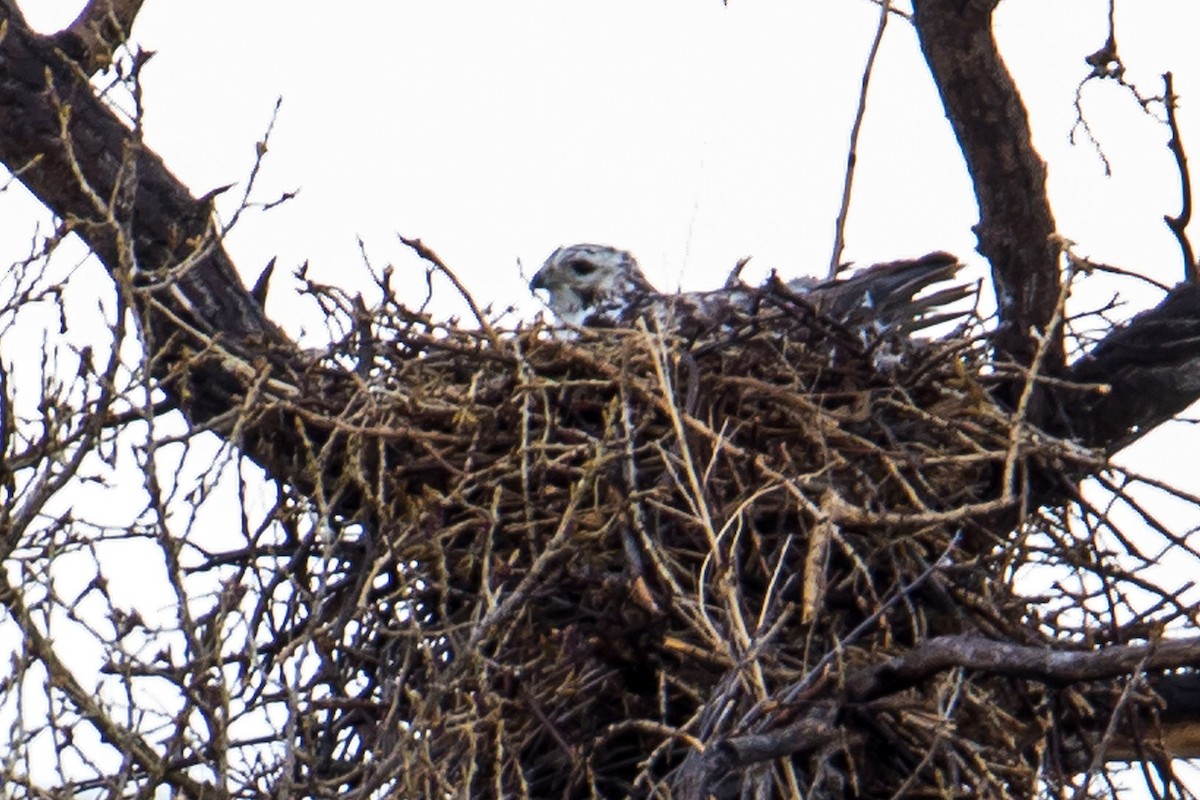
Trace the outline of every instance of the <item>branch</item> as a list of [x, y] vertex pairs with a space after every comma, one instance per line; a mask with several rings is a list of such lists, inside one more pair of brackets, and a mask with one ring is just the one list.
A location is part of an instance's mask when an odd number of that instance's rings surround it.
[[1158, 670], [1200, 665], [1200, 636], [1138, 645], [1115, 645], [1096, 650], [1065, 651], [992, 640], [973, 634], [931, 638], [901, 655], [851, 676], [847, 681], [845, 694], [849, 702], [865, 702], [902, 691], [946, 670], [960, 667], [1002, 675], [1032, 679], [1054, 684], [1065, 684], [1101, 680], [1129, 674], [1139, 667]]
[[1200, 272], [1186, 230], [1191, 220], [1192, 206], [1190, 174], [1179, 131], [1176, 116], [1176, 96], [1173, 89], [1173, 77], [1171, 72], [1167, 72], [1163, 75], [1164, 85], [1164, 102], [1169, 129], [1171, 134], [1168, 145], [1175, 158], [1180, 177], [1182, 199], [1180, 213], [1176, 216], [1165, 215], [1164, 220], [1175, 236], [1180, 246], [1184, 263], [1184, 279], [1190, 283], [1200, 282]]
[[134, 731], [119, 724], [114, 716], [102, 706], [95, 692], [83, 686], [68, 667], [59, 657], [51, 639], [41, 633], [31, 620], [31, 613], [7, 578], [7, 574], [0, 571], [0, 597], [6, 607], [20, 623], [25, 645], [46, 669], [48, 681], [70, 699], [81, 718], [87, 722], [103, 740], [149, 775], [159, 776], [181, 795], [198, 800], [226, 800], [228, 793], [217, 785], [192, 778], [186, 770], [172, 764]]
[[796, 720], [779, 729], [761, 733], [752, 733], [718, 740], [708, 747], [690, 766], [681, 770], [676, 789], [680, 797], [708, 797], [714, 795], [714, 784], [731, 773], [739, 771], [758, 763], [813, 752], [844, 738], [845, 733], [837, 723], [837, 703], [814, 703]]
[[[1076, 684], [1120, 677], [1152, 669], [1162, 670], [1200, 664], [1200, 637], [1135, 645], [1110, 646], [1100, 650], [1064, 651], [988, 639], [976, 634], [942, 636], [925, 641], [908, 652], [848, 676], [841, 702], [820, 702], [807, 705], [794, 720], [779, 728], [721, 739], [711, 744], [692, 768], [680, 777], [686, 786], [709, 787], [714, 780], [732, 770], [741, 770], [756, 763], [813, 752], [838, 740], [847, 730], [837, 722], [847, 704], [865, 703], [906, 690], [951, 669], [962, 668], [1061, 685]], [[1168, 704], [1160, 719], [1164, 744], [1175, 757], [1190, 757], [1200, 750], [1200, 675], [1187, 673], [1158, 676], [1149, 683]], [[1106, 757], [1110, 762], [1141, 758], [1133, 735], [1124, 735], [1112, 741]]]
[[857, 162], [857, 146], [865, 113], [869, 84], [891, 10], [891, 0], [880, 0], [880, 15], [876, 31], [862, 76], [857, 109], [850, 136], [841, 202], [835, 225], [835, 240], [827, 277], [831, 279], [836, 277], [841, 267], [841, 259], [845, 243], [845, 227], [848, 216], [854, 176]]
[[1112, 331], [1068, 372], [1069, 380], [1090, 386], [1101, 385], [1102, 389], [1069, 390], [1061, 395], [1060, 404], [1067, 410], [1055, 425], [1085, 445], [1115, 453], [1184, 410], [1200, 397], [1200, 285], [1186, 282], [1175, 287], [1157, 307], [1139, 314], [1124, 326]]
[[[1144, 670], [1173, 670], [1200, 665], [1200, 636], [1135, 645], [1115, 645], [1096, 650], [1064, 651], [991, 640], [972, 634], [936, 637], [897, 657], [850, 676], [843, 692], [847, 702], [865, 702], [903, 691], [945, 671], [961, 667], [999, 675], [1037, 680], [1054, 685], [1078, 684], [1136, 674]], [[1123, 730], [1110, 742], [1103, 756], [1107, 762], [1144, 760], [1147, 738], [1173, 758], [1200, 758], [1200, 672], [1186, 671], [1149, 676], [1148, 683], [1163, 703], [1154, 722], [1153, 734], [1139, 734], [1137, 730]]]
[[[66, 57], [53, 39], [31, 32], [9, 0], [0, 1], [0, 161], [91, 250], [115, 279], [132, 282], [154, 375], [194, 424], [237, 417], [248, 388], [268, 372], [267, 387], [278, 395], [296, 391], [289, 383], [291, 365], [301, 363], [297, 348], [266, 316], [242, 283], [213, 226], [210, 202], [195, 197], [140, 140], [136, 127], [132, 130], [97, 98], [84, 73]], [[313, 476], [305, 477], [306, 446], [325, 442], [331, 434], [292, 413], [268, 414], [236, 429], [240, 449], [278, 479], [293, 483], [302, 493], [313, 489]]]
[[[1, 4], [0, 21], [8, 26], [0, 48], [0, 159], [52, 212], [64, 219], [114, 275], [123, 268], [121, 246], [129, 246], [143, 280], [189, 262], [193, 268], [172, 277], [173, 291], [157, 291], [154, 296], [211, 335], [221, 333], [236, 341], [265, 336], [279, 345], [285, 341], [243, 288], [231, 261], [218, 242], [200, 247], [210, 232], [210, 207], [196, 199], [120, 119], [97, 99], [90, 84], [55, 49], [52, 41], [29, 30]], [[104, 218], [96, 207], [96, 198], [119, 197], [134, 194], [130, 216], [137, 220], [131, 242], [122, 242], [124, 220]], [[156, 332], [175, 333], [174, 326]]]
[[[963, 152], [980, 208], [979, 251], [990, 260], [1000, 321], [994, 340], [998, 352], [1029, 366], [1038, 350], [1037, 330], [1045, 331], [1053, 317], [1061, 281], [1053, 215], [1045, 191], [1045, 165], [1032, 146], [1028, 117], [1014, 83], [1002, 61], [992, 33], [991, 14], [998, 0], [916, 0], [914, 22], [924, 53]], [[1200, 292], [1179, 286], [1158, 306], [1111, 333], [1083, 359], [1072, 365], [1067, 377], [1082, 384], [1104, 384], [1104, 390], [1086, 389], [1060, 396], [1061, 417], [1047, 423], [1087, 445], [1113, 454], [1200, 399]], [[1062, 373], [1063, 352], [1060, 332], [1052, 338], [1042, 372], [1052, 379]], [[1046, 421], [1040, 403], [1032, 416], [1035, 423]], [[1108, 60], [1108, 52], [1093, 55], [1097, 63]], [[1186, 168], [1181, 167], [1185, 196], [1188, 191]], [[1179, 218], [1186, 226], [1187, 200]], [[1183, 151], [1172, 146], [1178, 161]], [[1184, 258], [1195, 262], [1186, 248]]]
[[145, 0], [90, 0], [71, 25], [54, 37], [56, 44], [88, 74], [93, 74], [111, 64], [115, 50], [127, 40], [137, 14]]
[[[1054, 241], [1055, 224], [1045, 188], [1046, 168], [1033, 146], [1027, 114], [1014, 83], [1001, 58], [992, 31], [992, 12], [998, 0], [915, 0], [914, 21], [920, 43], [966, 161], [980, 209], [980, 220], [976, 227], [979, 252], [991, 262], [1000, 322], [993, 341], [999, 353], [1024, 365], [1030, 364], [1038, 347], [1033, 331], [1047, 331], [1059, 293], [1058, 245]], [[1055, 337], [1044, 368], [1051, 374], [1059, 372], [1063, 361], [1062, 338]]]
[[[1161, 732], [1162, 746], [1173, 758], [1200, 758], [1200, 672], [1186, 671], [1153, 676], [1149, 680], [1149, 685], [1163, 702], [1163, 708], [1159, 712], [1157, 721]], [[1145, 759], [1145, 748], [1137, 743], [1118, 738], [1109, 749], [1108, 756], [1113, 761], [1139, 761]]]

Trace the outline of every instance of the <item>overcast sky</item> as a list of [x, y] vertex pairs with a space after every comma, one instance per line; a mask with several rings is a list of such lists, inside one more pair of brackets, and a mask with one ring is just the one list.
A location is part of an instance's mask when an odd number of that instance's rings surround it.
[[[358, 235], [374, 260], [418, 267], [394, 235], [420, 236], [443, 255], [481, 300], [536, 309], [517, 269], [518, 257], [530, 273], [555, 246], [586, 239], [631, 248], [660, 287], [711, 288], [742, 255], [786, 275], [823, 273], [828, 261], [858, 83], [879, 13], [868, 1], [657, 0], [348, 3], [148, 0], [135, 28], [137, 43], [157, 54], [144, 73], [147, 140], [197, 193], [244, 179], [277, 96], [284, 100], [259, 193], [262, 200], [299, 187], [298, 200], [268, 216], [250, 219], [232, 236], [228, 247], [248, 280], [274, 255], [288, 268], [309, 259], [316, 276], [354, 281]], [[1105, 42], [1107, 3], [1097, 0], [1006, 0], [998, 16], [997, 35], [1031, 112], [1037, 145], [1050, 163], [1050, 189], [1060, 227], [1086, 254], [1173, 281], [1182, 269], [1161, 215], [1178, 209], [1178, 187], [1162, 129], [1112, 84], [1088, 87], [1084, 106], [1114, 167], [1109, 178], [1091, 146], [1069, 146], [1075, 88], [1088, 69], [1082, 58]], [[845, 256], [865, 263], [947, 248], [973, 261], [975, 207], [964, 167], [909, 25], [895, 18], [887, 31], [872, 87]], [[1185, 130], [1200, 130], [1186, 97], [1200, 91], [1200, 66], [1193, 39], [1198, 13], [1190, 0], [1127, 0], [1117, 8], [1120, 49], [1132, 79], [1156, 94], [1162, 71], [1175, 70]], [[24, 2], [32, 23], [51, 31], [73, 18], [80, 0]], [[286, 280], [274, 287], [271, 310], [286, 322], [292, 314]]]
[[[525, 282], [552, 248], [581, 240], [615, 244], [632, 250], [661, 289], [718, 286], [736, 259], [750, 255], [757, 273], [824, 274], [828, 264], [858, 85], [880, 12], [867, 0], [688, 0], [345, 2], [238, 0], [147, 0], [133, 38], [156, 55], [143, 71], [146, 141], [197, 194], [246, 178], [277, 97], [284, 99], [256, 197], [264, 202], [298, 188], [298, 198], [268, 214], [248, 216], [226, 243], [248, 284], [271, 257], [280, 259], [267, 310], [292, 333], [320, 328], [313, 308], [295, 300], [290, 271], [306, 260], [315, 279], [368, 288], [356, 236], [378, 266], [391, 262], [423, 293], [423, 266], [396, 241], [396, 233], [420, 237], [443, 256], [482, 303], [515, 304], [526, 317], [540, 309]], [[1076, 87], [1089, 70], [1083, 59], [1106, 40], [1105, 0], [1005, 0], [998, 13], [997, 36], [1031, 113], [1035, 142], [1049, 164], [1049, 189], [1061, 233], [1078, 243], [1078, 253], [1172, 283], [1183, 275], [1178, 250], [1161, 217], [1179, 211], [1179, 185], [1162, 126], [1112, 82], [1086, 88], [1082, 105], [1112, 165], [1111, 177], [1087, 140], [1070, 145]], [[983, 272], [971, 227], [978, 217], [965, 167], [908, 23], [892, 19], [872, 82], [844, 257], [864, 263], [950, 249]], [[1122, 0], [1117, 7], [1118, 39], [1129, 77], [1147, 94], [1161, 93], [1161, 72], [1175, 71], [1182, 129], [1200, 164], [1200, 59], [1195, 43], [1200, 17], [1195, 0]], [[1134, 449], [1139, 468], [1188, 484], [1200, 464], [1191, 428], [1175, 423]], [[29, 241], [30, 201], [14, 188], [0, 196], [0, 254], [7, 264]], [[21, 6], [35, 27], [55, 31], [76, 16], [82, 0], [24, 0]], [[1152, 304], [1157, 294], [1096, 279], [1077, 300], [1093, 304], [1117, 288], [1137, 307]], [[99, 270], [79, 276], [101, 293], [111, 291]], [[458, 308], [443, 286], [445, 312]]]

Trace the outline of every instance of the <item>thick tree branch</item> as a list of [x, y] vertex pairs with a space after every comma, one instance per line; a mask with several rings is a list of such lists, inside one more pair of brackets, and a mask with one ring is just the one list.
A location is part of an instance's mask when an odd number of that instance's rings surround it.
[[[134, 284], [156, 378], [171, 379], [164, 385], [193, 422], [205, 422], [238, 409], [247, 387], [264, 374], [286, 375], [288, 366], [297, 361], [297, 349], [268, 319], [243, 284], [215, 234], [209, 202], [196, 198], [140, 140], [140, 136], [97, 99], [83, 71], [68, 60], [52, 38], [31, 32], [10, 0], [0, 0], [0, 24], [6, 28], [0, 47], [0, 160], [73, 232], [82, 238], [111, 274]], [[269, 415], [239, 429], [242, 452], [267, 467], [272, 475], [305, 490], [304, 461], [297, 431], [305, 427], [287, 415]], [[286, 395], [289, 387], [276, 380], [272, 385]]]
[[[1146, 669], [1175, 668], [1182, 664], [1200, 664], [1200, 637], [1147, 644], [1111, 646], [1098, 650], [1067, 651], [1020, 645], [973, 635], [948, 635], [925, 641], [901, 655], [850, 675], [842, 694], [842, 704], [821, 701], [799, 711], [797, 719], [775, 729], [736, 736], [714, 742], [682, 777], [684, 788], [700, 787], [705, 791], [731, 770], [742, 770], [754, 764], [818, 750], [845, 734], [837, 721], [848, 705], [864, 703], [904, 691], [951, 669], [964, 668], [984, 673], [1035, 680], [1054, 685], [1083, 684], [1133, 674]], [[1159, 676], [1150, 683], [1169, 704], [1160, 721], [1163, 725], [1163, 745], [1173, 757], [1191, 757], [1200, 753], [1200, 726], [1193, 722], [1200, 711], [1200, 686], [1191, 674]], [[1110, 743], [1107, 758], [1117, 761], [1139, 758], [1136, 737], [1125, 731]]]
[[1096, 650], [1069, 651], [1021, 645], [989, 639], [976, 635], [954, 635], [930, 639], [901, 655], [851, 677], [844, 693], [850, 702], [864, 702], [901, 691], [946, 670], [961, 667], [995, 674], [1032, 679], [1054, 684], [1068, 684], [1100, 680], [1129, 674], [1141, 667], [1148, 669], [1177, 668], [1182, 665], [1200, 665], [1200, 637], [1162, 641], [1151, 644], [1111, 646]]
[[[113, 274], [136, 265], [135, 281], [167, 276], [172, 268], [191, 261], [193, 267], [170, 278], [177, 291], [159, 291], [155, 295], [163, 304], [207, 334], [238, 343], [254, 338], [278, 345], [286, 344], [276, 328], [267, 320], [242, 285], [233, 266], [220, 244], [203, 245], [210, 231], [210, 213], [117, 116], [103, 105], [77, 70], [56, 52], [52, 41], [27, 29], [6, 0], [0, 3], [0, 21], [8, 25], [0, 49], [0, 160], [21, 178], [21, 182], [80, 236]], [[94, 200], [132, 194], [125, 219], [107, 219]], [[163, 341], [178, 328], [157, 317], [154, 324]], [[123, 241], [125, 227], [132, 231], [131, 241]], [[133, 264], [122, 251], [122, 246], [131, 251]]]
[[1064, 404], [1069, 411], [1061, 421], [1067, 433], [1089, 446], [1114, 453], [1183, 411], [1200, 397], [1200, 285], [1185, 283], [1178, 286], [1156, 307], [1140, 314], [1124, 326], [1113, 331], [1082, 359], [1071, 366], [1069, 378], [1091, 387], [1064, 393]]
[[104, 68], [111, 63], [116, 48], [126, 41], [144, 0], [89, 0], [86, 6], [68, 28], [56, 35], [56, 43], [89, 74]]
[[[1028, 116], [992, 35], [992, 14], [997, 0], [916, 0], [914, 20], [921, 45], [962, 150], [980, 206], [979, 249], [991, 262], [1000, 320], [994, 339], [998, 352], [1028, 365], [1037, 351], [1037, 340], [1030, 331], [1043, 330], [1053, 317], [1061, 279], [1054, 221], [1045, 190], [1045, 166], [1032, 144]], [[1159, 305], [1113, 333], [1068, 372], [1069, 379], [1103, 387], [1065, 395], [1070, 417], [1049, 422], [1037, 409], [1033, 418], [1061, 428], [1087, 445], [1114, 453], [1200, 399], [1200, 292], [1180, 286]], [[1060, 373], [1063, 356], [1061, 342], [1055, 341], [1042, 367], [1051, 377]]]
[[[1181, 666], [1200, 666], [1200, 637], [1159, 641], [1150, 644], [1114, 645], [1097, 650], [1063, 651], [992, 640], [976, 635], [952, 635], [927, 640], [908, 652], [853, 675], [846, 684], [844, 695], [848, 702], [863, 702], [900, 692], [950, 669], [965, 668], [998, 675], [1038, 680], [1054, 686], [1098, 682], [1147, 670], [1176, 670]], [[1151, 676], [1148, 684], [1164, 702], [1155, 724], [1142, 732], [1143, 737], [1160, 736], [1159, 744], [1171, 758], [1200, 758], [1200, 673], [1185, 671]], [[1145, 757], [1137, 732], [1123, 727], [1108, 747], [1104, 757], [1110, 761], [1140, 760]]]
[[[1000, 321], [994, 340], [998, 352], [1023, 364], [1030, 364], [1038, 345], [1031, 332], [1044, 330], [1053, 316], [1059, 292], [1059, 249], [1054, 240], [1055, 225], [1045, 188], [1045, 165], [1033, 147], [1027, 114], [1014, 83], [1001, 58], [992, 31], [992, 13], [997, 0], [915, 0], [914, 22], [924, 53], [965, 158], [979, 206], [978, 249], [991, 263]], [[1043, 367], [1052, 374], [1058, 372], [1064, 356], [1061, 342], [1055, 342]]]

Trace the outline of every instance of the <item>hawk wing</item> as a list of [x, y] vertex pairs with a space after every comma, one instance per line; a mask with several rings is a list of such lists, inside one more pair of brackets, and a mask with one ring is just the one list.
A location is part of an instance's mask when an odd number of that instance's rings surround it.
[[804, 292], [820, 313], [853, 327], [871, 327], [907, 333], [961, 316], [963, 312], [945, 312], [944, 307], [970, 296], [975, 292], [973, 286], [960, 284], [918, 297], [928, 287], [954, 279], [962, 264], [951, 254], [938, 251], [914, 260], [900, 260], [871, 266], [848, 278], [818, 283]]
[[[895, 261], [871, 266], [848, 278], [823, 281], [802, 278], [787, 282], [786, 289], [795, 297], [810, 305], [817, 314], [854, 329], [907, 334], [963, 315], [961, 311], [944, 311], [945, 307], [972, 295], [974, 287], [960, 284], [922, 295], [927, 288], [953, 279], [962, 265], [954, 256], [944, 252], [935, 252], [917, 259]], [[643, 317], [652, 320], [662, 328], [688, 337], [725, 327], [735, 327], [754, 321], [759, 312], [772, 305], [771, 294], [779, 284], [769, 281], [761, 287], [731, 286], [712, 291], [672, 294], [652, 293], [633, 298], [621, 311], [621, 322], [628, 325]]]

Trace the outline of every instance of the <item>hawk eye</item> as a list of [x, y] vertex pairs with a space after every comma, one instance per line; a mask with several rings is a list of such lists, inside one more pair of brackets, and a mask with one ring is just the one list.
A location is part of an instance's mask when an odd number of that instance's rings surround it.
[[586, 276], [596, 271], [597, 266], [584, 260], [575, 260], [568, 263], [566, 266], [579, 276]]

